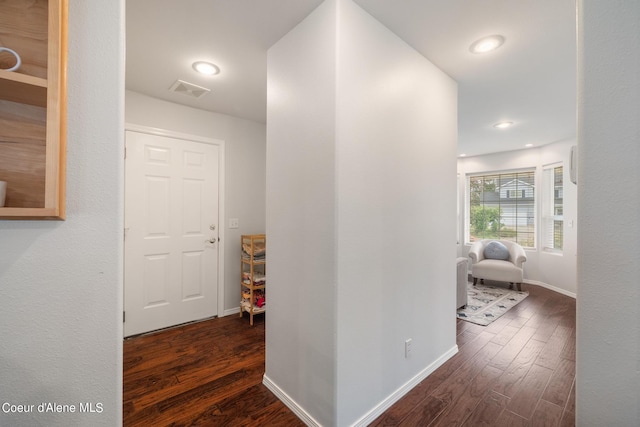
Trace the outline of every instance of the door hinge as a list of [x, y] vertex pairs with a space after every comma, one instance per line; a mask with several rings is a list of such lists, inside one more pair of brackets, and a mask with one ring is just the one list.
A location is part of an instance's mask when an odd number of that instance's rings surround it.
[[127, 157], [127, 148], [125, 145], [124, 150], [124, 159], [128, 158]]
[[126, 313], [127, 312], [123, 311], [123, 323], [127, 322], [126, 321]]

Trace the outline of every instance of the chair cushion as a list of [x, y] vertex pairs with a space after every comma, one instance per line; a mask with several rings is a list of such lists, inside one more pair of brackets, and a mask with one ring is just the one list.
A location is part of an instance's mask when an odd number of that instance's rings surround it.
[[476, 278], [507, 282], [520, 283], [523, 281], [523, 270], [517, 267], [509, 261], [485, 259], [480, 262], [472, 265], [472, 276]]
[[484, 257], [488, 259], [505, 260], [509, 260], [509, 250], [503, 243], [496, 241], [490, 241], [484, 249]]

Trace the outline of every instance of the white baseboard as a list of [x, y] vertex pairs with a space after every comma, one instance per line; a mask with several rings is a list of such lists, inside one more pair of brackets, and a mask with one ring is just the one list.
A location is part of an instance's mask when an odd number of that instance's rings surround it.
[[522, 283], [543, 287], [546, 288], [558, 293], [571, 297], [575, 299], [576, 297], [576, 293], [570, 292], [561, 288], [556, 287], [543, 282], [531, 280], [526, 280]]
[[458, 348], [456, 344], [455, 346], [445, 353], [439, 358], [424, 369], [400, 387], [377, 405], [361, 418], [352, 425], [355, 427], [363, 427], [368, 425], [381, 415], [401, 398], [448, 360], [458, 352]]
[[224, 311], [221, 317], [225, 317], [230, 315], [239, 314], [240, 312], [240, 307], [235, 307], [237, 308], [228, 309]]
[[278, 386], [265, 374], [263, 376], [263, 384], [297, 416], [302, 421], [309, 427], [322, 427], [320, 423], [319, 423], [309, 414], [294, 400]]
[[[352, 427], [363, 427], [368, 425], [381, 415], [401, 398], [458, 352], [458, 347], [456, 345], [388, 396], [352, 425]], [[289, 396], [264, 374], [263, 377], [263, 384], [271, 391], [299, 418], [308, 426], [313, 427], [322, 427], [320, 424]]]

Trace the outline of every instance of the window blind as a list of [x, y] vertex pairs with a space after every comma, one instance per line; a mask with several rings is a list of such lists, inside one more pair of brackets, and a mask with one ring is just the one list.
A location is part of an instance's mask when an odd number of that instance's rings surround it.
[[468, 180], [468, 204], [469, 220], [467, 224], [467, 243], [483, 239], [500, 239], [514, 241], [524, 247], [535, 247], [536, 221], [535, 207], [536, 205], [535, 170], [499, 173], [479, 175], [469, 175]]
[[543, 169], [543, 201], [542, 205], [543, 219], [542, 241], [544, 250], [561, 251], [563, 247], [563, 195], [564, 191], [563, 186], [563, 167], [555, 165]]

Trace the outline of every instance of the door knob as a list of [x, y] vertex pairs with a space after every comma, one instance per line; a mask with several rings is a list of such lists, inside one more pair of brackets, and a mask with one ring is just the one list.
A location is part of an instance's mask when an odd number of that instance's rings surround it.
[[216, 238], [214, 237], [208, 240], [205, 240], [205, 243], [214, 244], [216, 243]]

